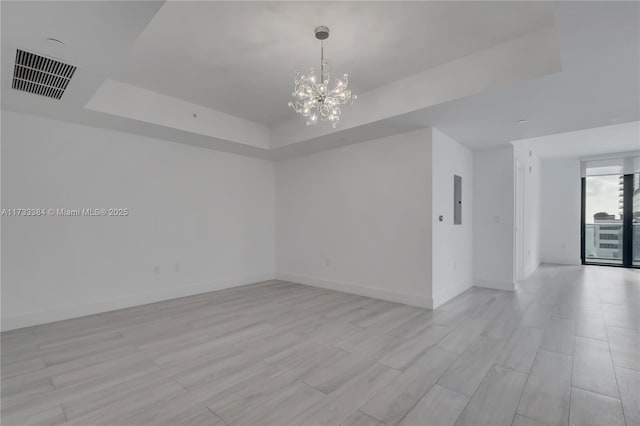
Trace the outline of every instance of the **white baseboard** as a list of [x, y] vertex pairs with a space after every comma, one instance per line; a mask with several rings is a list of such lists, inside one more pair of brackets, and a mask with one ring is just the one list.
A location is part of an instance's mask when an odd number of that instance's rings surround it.
[[322, 288], [384, 300], [429, 309], [433, 309], [433, 301], [431, 297], [422, 296], [413, 294], [402, 293], [381, 289], [367, 287], [346, 283], [326, 280], [318, 278], [285, 273], [276, 273], [275, 277], [280, 280], [294, 282], [311, 286]]
[[36, 325], [74, 318], [146, 304], [220, 290], [274, 279], [276, 274], [264, 274], [254, 276], [211, 282], [160, 290], [156, 292], [146, 293], [119, 298], [111, 299], [55, 309], [12, 316], [2, 318], [0, 327], [2, 331], [6, 331]]
[[554, 258], [547, 258], [541, 260], [541, 264], [546, 264], [565, 265], [569, 265], [578, 266], [582, 265], [582, 263], [581, 259], [572, 259], [566, 258], [568, 259]]
[[509, 291], [515, 291], [515, 286], [514, 282], [499, 281], [479, 279], [474, 279], [474, 286], [493, 289]]

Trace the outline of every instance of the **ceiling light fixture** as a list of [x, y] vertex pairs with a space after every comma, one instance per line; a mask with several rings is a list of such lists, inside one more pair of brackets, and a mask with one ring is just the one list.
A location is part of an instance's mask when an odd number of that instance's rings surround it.
[[297, 70], [292, 94], [293, 100], [288, 103], [297, 113], [307, 118], [307, 125], [317, 124], [318, 120], [331, 122], [334, 129], [341, 118], [341, 110], [340, 106], [355, 100], [357, 96], [348, 89], [348, 74], [344, 74], [342, 79], [336, 79], [334, 88], [329, 89], [331, 66], [324, 60], [323, 41], [329, 37], [329, 28], [325, 26], [317, 26], [315, 30], [315, 36], [321, 43], [321, 53], [320, 78], [316, 77], [313, 67], [308, 74], [300, 74]]
[[523, 124], [528, 123], [528, 120], [526, 119], [521, 119], [517, 121], [517, 124]]

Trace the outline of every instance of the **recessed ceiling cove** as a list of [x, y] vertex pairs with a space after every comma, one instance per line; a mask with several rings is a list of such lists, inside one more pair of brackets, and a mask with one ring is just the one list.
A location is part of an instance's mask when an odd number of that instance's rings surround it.
[[[161, 1], [109, 2], [0, 2], [3, 73], [13, 73], [16, 48], [55, 58], [80, 67], [60, 101], [12, 89], [13, 78], [2, 79], [2, 109], [263, 158], [281, 159], [426, 127], [435, 127], [472, 150], [507, 145], [510, 141], [563, 132], [639, 119], [640, 30], [638, 2], [504, 2], [486, 1], [458, 2], [165, 2]], [[335, 130], [331, 125], [309, 126], [289, 108], [294, 73], [318, 66], [318, 46], [312, 30], [318, 26], [330, 27], [331, 37], [324, 42], [328, 58], [335, 72], [349, 73], [349, 88], [359, 99], [346, 107]], [[65, 41], [64, 46], [51, 43], [49, 37]], [[515, 123], [524, 117], [528, 124]]]
[[295, 118], [288, 107], [295, 70], [306, 70], [312, 66], [317, 67], [319, 47], [312, 33], [315, 27], [322, 25], [331, 28], [331, 37], [323, 42], [334, 70], [346, 70], [352, 81], [351, 91], [360, 94], [413, 74], [553, 25], [553, 12], [551, 3], [541, 2], [216, 2], [165, 2], [137, 40], [131, 52], [131, 64], [112, 79], [158, 92], [266, 125], [271, 125]]

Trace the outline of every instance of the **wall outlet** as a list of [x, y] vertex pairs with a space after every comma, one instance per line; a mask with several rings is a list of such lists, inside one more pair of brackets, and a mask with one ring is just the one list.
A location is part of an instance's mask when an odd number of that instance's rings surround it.
[[154, 273], [156, 274], [160, 274], [161, 270], [159, 265], [155, 265], [153, 269]]
[[174, 266], [174, 272], [179, 272], [181, 271], [181, 267], [180, 263], [175, 263]]
[[453, 263], [453, 269], [456, 270], [457, 270], [457, 263], [455, 260]]
[[330, 260], [329, 258], [325, 258], [324, 262], [326, 267], [329, 267], [330, 265]]

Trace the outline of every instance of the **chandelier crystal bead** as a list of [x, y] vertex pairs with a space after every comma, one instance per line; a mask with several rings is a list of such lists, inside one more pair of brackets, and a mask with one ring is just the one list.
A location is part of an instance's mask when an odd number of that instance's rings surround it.
[[287, 104], [297, 113], [307, 118], [306, 125], [313, 125], [319, 121], [329, 121], [334, 129], [338, 125], [342, 111], [340, 106], [354, 101], [358, 97], [348, 89], [349, 79], [346, 73], [341, 78], [335, 79], [334, 86], [330, 89], [331, 73], [331, 67], [324, 59], [323, 45], [322, 40], [329, 37], [329, 29], [323, 25], [315, 29], [316, 38], [321, 41], [321, 53], [320, 72], [318, 77], [312, 67], [307, 74], [296, 73], [292, 95], [293, 100]]

